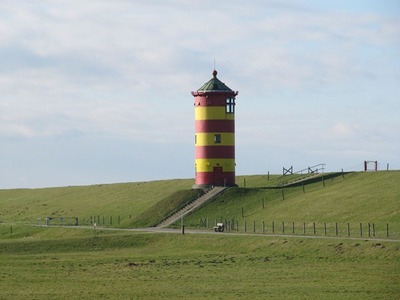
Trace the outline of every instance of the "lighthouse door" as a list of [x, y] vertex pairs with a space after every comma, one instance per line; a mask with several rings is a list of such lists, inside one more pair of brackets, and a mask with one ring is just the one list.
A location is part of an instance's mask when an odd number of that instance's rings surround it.
[[219, 166], [217, 166], [213, 168], [214, 180], [214, 185], [219, 186], [224, 186], [224, 180], [223, 171], [223, 167]]

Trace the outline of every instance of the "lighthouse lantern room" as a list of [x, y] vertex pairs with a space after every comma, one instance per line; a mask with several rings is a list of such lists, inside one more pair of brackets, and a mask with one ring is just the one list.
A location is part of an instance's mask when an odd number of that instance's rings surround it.
[[238, 92], [232, 90], [217, 78], [217, 72], [215, 69], [212, 73], [213, 77], [196, 91], [191, 93], [194, 97], [195, 117], [195, 183], [193, 187], [201, 189], [208, 188], [214, 186], [236, 186], [235, 181], [235, 102]]

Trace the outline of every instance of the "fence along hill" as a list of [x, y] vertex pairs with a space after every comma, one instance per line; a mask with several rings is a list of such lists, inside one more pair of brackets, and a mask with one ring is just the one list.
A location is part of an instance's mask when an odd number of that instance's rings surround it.
[[[271, 184], [272, 179], [278, 177], [271, 175], [268, 183], [267, 175], [237, 176], [238, 188], [230, 188], [223, 194], [185, 218], [185, 226], [199, 227], [201, 217], [213, 220], [220, 218], [254, 221], [258, 222], [267, 221], [285, 222], [289, 224], [293, 222], [316, 222], [320, 224], [324, 222], [357, 223], [361, 222], [392, 223], [396, 226], [400, 223], [400, 171], [381, 171], [377, 172], [356, 172], [330, 178], [326, 173], [324, 181], [314, 178], [309, 182], [295, 186], [276, 188]], [[74, 187], [65, 187], [41, 189], [26, 189], [0, 190], [0, 222], [13, 222], [17, 221], [36, 223], [38, 218], [53, 217], [77, 217], [81, 220], [89, 220], [95, 216], [101, 220], [109, 220], [111, 216], [114, 224], [103, 224], [107, 226], [132, 227], [139, 217], [179, 191], [190, 191], [193, 180], [189, 179], [182, 180], [167, 180], [137, 183], [110, 184]]]
[[335, 223], [339, 224], [338, 230], [347, 234], [347, 226], [349, 222], [353, 233], [361, 222], [365, 233], [369, 222], [372, 229], [372, 223], [385, 235], [387, 222], [399, 236], [400, 225], [400, 171], [381, 171], [379, 172], [355, 172], [343, 174], [322, 174], [309, 180], [287, 187], [277, 187], [276, 181], [267, 188], [262, 186], [267, 177], [251, 176], [241, 178], [247, 187], [229, 189], [222, 195], [185, 219], [186, 226], [204, 226], [208, 219], [209, 226], [218, 221], [232, 221], [239, 222], [239, 229], [244, 230], [245, 222], [247, 222], [247, 231], [253, 232], [254, 221], [256, 224], [256, 232], [262, 231], [263, 221], [268, 232], [272, 231], [272, 222], [281, 231], [283, 222], [287, 233], [291, 233], [294, 221], [296, 232], [302, 232], [305, 222], [309, 233], [315, 222], [320, 234], [324, 229], [324, 223], [334, 231]]

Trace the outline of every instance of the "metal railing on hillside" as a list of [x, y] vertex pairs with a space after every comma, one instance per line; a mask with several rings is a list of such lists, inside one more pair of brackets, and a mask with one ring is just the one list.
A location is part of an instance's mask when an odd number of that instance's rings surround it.
[[281, 187], [300, 182], [319, 175], [323, 173], [324, 173], [326, 164], [323, 163], [312, 166], [308, 166], [308, 167], [295, 172], [293, 172], [293, 167], [292, 165], [289, 169], [283, 168], [283, 175], [279, 177], [275, 180], [277, 181], [277, 186]]

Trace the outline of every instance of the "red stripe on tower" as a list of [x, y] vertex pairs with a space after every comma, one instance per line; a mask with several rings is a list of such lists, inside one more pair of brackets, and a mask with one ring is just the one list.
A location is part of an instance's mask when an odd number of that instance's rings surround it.
[[204, 132], [234, 132], [235, 130], [235, 124], [234, 120], [195, 120], [195, 132], [199, 133]]
[[233, 146], [199, 146], [195, 147], [195, 155], [196, 159], [204, 159], [211, 158], [209, 159], [222, 158], [220, 157], [234, 159], [235, 157], [235, 147]]

